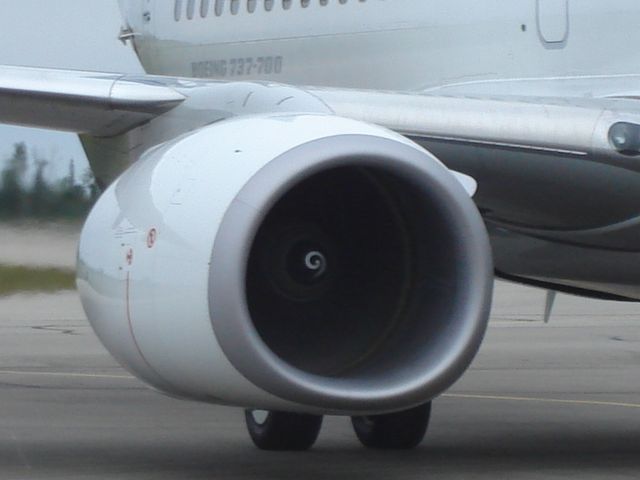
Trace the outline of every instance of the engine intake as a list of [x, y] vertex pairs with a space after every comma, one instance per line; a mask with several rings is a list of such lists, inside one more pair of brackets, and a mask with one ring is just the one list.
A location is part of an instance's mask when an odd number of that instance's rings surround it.
[[485, 330], [492, 281], [490, 256], [484, 227], [470, 198], [450, 173], [421, 150], [386, 139], [346, 135], [313, 141], [289, 151], [269, 163], [245, 185], [223, 219], [214, 245], [210, 283], [210, 313], [221, 345], [231, 362], [251, 381], [270, 392], [295, 402], [337, 409], [395, 409], [412, 406], [437, 395], [459, 377], [474, 357]]

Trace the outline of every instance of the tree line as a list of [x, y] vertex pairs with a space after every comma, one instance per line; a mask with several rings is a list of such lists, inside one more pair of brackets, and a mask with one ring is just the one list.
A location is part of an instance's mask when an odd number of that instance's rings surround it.
[[[48, 182], [45, 177], [45, 169], [49, 163], [47, 160], [35, 158], [30, 162], [26, 145], [22, 143], [15, 143], [11, 156], [7, 159], [5, 168], [1, 171], [0, 182], [0, 219], [7, 220], [32, 218], [37, 219], [73, 219], [84, 218], [98, 197], [100, 192], [92, 173], [89, 168], [77, 179], [75, 164], [72, 158], [69, 162], [68, 174], [62, 179], [52, 183]], [[27, 178], [30, 169], [32, 165], [32, 178]]]

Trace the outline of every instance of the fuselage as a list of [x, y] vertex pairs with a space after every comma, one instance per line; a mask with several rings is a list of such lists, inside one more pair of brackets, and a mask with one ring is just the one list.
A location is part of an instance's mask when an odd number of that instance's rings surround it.
[[467, 84], [486, 80], [570, 76], [617, 75], [637, 73], [640, 63], [638, 18], [640, 14], [640, 4], [633, 0], [602, 1], [598, 0], [480, 0], [376, 0], [362, 1], [278, 0], [254, 1], [178, 0], [168, 1], [149, 0], [142, 2], [123, 2], [127, 21], [136, 33], [135, 42], [141, 62], [149, 73], [234, 80], [260, 79], [293, 84], [397, 90], [425, 90], [452, 84]]
[[[120, 4], [137, 53], [148, 74], [216, 79], [230, 82], [255, 80], [295, 85], [434, 93], [439, 95], [478, 96], [593, 97], [638, 96], [636, 81], [640, 68], [640, 3], [635, 0], [468, 0], [259, 0], [121, 0]], [[640, 218], [637, 209], [640, 180], [639, 171], [537, 153], [524, 155], [515, 151], [449, 150], [448, 145], [415, 139], [451, 167], [475, 177], [481, 187], [475, 199], [485, 217], [492, 240], [497, 273], [505, 277], [591, 295], [640, 299], [636, 272], [640, 267], [640, 255], [635, 240], [640, 232]]]

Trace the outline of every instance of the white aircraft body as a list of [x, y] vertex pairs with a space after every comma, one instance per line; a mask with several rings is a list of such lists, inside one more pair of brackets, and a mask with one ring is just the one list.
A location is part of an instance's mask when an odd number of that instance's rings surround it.
[[177, 397], [245, 407], [250, 435], [260, 448], [308, 449], [317, 437], [323, 414], [351, 415], [358, 438], [368, 447], [409, 448], [421, 441], [428, 424], [431, 400], [451, 386], [471, 363], [486, 330], [494, 275], [550, 289], [603, 298], [640, 301], [640, 52], [640, 4], [635, 0], [262, 0], [120, 0], [124, 23], [120, 38], [133, 46], [147, 72], [146, 76], [0, 66], [0, 118], [1, 122], [78, 132], [104, 193], [83, 227], [78, 256], [78, 286], [87, 315], [101, 341], [126, 368], [158, 390]]

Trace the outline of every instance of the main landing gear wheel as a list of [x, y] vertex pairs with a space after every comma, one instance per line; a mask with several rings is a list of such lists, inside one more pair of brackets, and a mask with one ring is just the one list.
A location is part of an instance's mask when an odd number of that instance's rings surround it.
[[356, 434], [361, 443], [368, 448], [398, 450], [415, 448], [424, 438], [429, 422], [431, 410], [431, 401], [412, 409], [390, 414], [371, 416], [362, 416], [352, 417], [352, 423]]
[[246, 410], [245, 415], [248, 431], [255, 445], [262, 450], [275, 451], [300, 451], [310, 449], [317, 439], [322, 425], [323, 417], [315, 415], [255, 410]]

